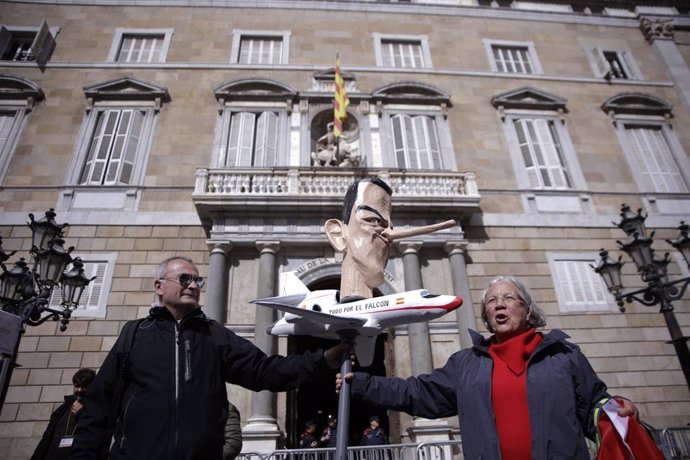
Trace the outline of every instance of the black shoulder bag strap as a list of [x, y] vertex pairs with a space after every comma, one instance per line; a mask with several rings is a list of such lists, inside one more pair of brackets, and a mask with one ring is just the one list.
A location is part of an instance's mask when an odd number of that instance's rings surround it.
[[122, 409], [122, 400], [127, 387], [129, 383], [127, 372], [130, 364], [129, 357], [131, 350], [133, 347], [137, 332], [141, 324], [146, 318], [140, 318], [140, 319], [129, 321], [124, 325], [120, 335], [119, 347], [116, 350], [118, 378], [115, 387], [113, 399], [113, 410], [114, 422], [119, 417]]

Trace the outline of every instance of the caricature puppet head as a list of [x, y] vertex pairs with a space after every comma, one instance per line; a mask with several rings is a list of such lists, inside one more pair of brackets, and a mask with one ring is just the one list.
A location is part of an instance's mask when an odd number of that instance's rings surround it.
[[326, 233], [331, 244], [336, 251], [343, 253], [341, 292], [342, 296], [358, 295], [365, 297], [372, 297], [374, 288], [383, 284], [384, 271], [390, 255], [390, 242], [384, 233], [392, 229], [391, 217], [391, 201], [392, 189], [380, 178], [363, 178], [353, 183], [347, 191], [344, 202], [342, 220], [330, 219], [325, 224]]

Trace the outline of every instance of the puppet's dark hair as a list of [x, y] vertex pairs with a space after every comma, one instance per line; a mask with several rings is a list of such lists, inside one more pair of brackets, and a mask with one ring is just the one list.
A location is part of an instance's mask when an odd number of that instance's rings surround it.
[[392, 190], [386, 182], [377, 177], [366, 177], [353, 182], [350, 186], [347, 191], [344, 199], [342, 215], [342, 220], [344, 224], [348, 224], [350, 219], [351, 213], [357, 197], [359, 185], [364, 182], [369, 182], [380, 187], [385, 190], [388, 195], [392, 197]]

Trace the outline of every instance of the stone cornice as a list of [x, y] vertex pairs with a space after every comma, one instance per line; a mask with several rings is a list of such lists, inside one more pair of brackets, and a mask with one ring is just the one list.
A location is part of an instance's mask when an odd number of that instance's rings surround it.
[[[287, 9], [363, 12], [369, 13], [441, 15], [552, 22], [572, 23], [632, 27], [637, 27], [639, 21], [637, 17], [629, 18], [606, 16], [584, 11], [584, 5], [581, 12], [576, 11], [569, 13], [521, 10], [509, 8], [510, 1], [497, 1], [498, 7], [492, 7], [490, 2], [480, 2], [489, 5], [469, 6], [460, 5], [453, 6], [426, 4], [392, 3], [373, 1], [328, 1], [300, 0], [285, 1], [281, 0], [94, 0], [90, 1], [76, 0], [5, 0], [6, 2], [21, 3], [66, 5], [123, 6], [149, 7], [242, 8]], [[566, 2], [562, 1], [558, 2], [579, 5], [587, 2], [574, 0]], [[679, 0], [672, 5], [684, 5]], [[644, 1], [633, 5], [643, 5]], [[648, 0], [647, 6], [654, 1]], [[618, 7], [612, 3], [610, 7]], [[594, 12], [599, 12], [595, 7]]]

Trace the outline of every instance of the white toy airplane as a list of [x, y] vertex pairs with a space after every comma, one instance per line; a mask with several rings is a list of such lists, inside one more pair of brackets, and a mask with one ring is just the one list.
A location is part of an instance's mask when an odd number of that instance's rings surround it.
[[330, 339], [340, 339], [347, 335], [356, 336], [355, 351], [361, 366], [369, 366], [373, 361], [376, 337], [388, 327], [417, 322], [429, 321], [444, 315], [460, 307], [463, 301], [460, 297], [448, 295], [435, 295], [424, 289], [409, 291], [380, 297], [359, 299], [341, 304], [338, 290], [320, 290], [311, 292], [293, 272], [282, 273], [283, 291], [292, 294], [282, 296], [253, 300], [254, 303], [281, 311], [285, 313], [281, 319], [267, 328], [267, 332], [272, 335], [307, 335]]

